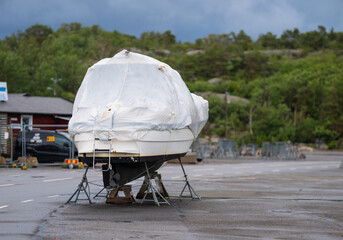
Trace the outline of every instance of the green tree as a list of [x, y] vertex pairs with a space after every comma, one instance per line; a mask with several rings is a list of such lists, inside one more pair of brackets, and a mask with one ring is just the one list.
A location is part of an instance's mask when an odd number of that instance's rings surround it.
[[10, 93], [13, 92], [17, 93], [20, 92], [25, 92], [25, 91], [30, 83], [31, 82], [25, 82], [28, 80], [29, 76], [27, 69], [24, 64], [22, 59], [19, 55], [14, 52], [10, 51], [8, 52], [4, 52], [0, 51], [0, 80], [3, 81], [7, 82], [8, 90]]
[[280, 40], [280, 44], [286, 48], [293, 49], [298, 48], [299, 46], [299, 40], [300, 32], [296, 27], [293, 31], [291, 30], [285, 30], [281, 36]]
[[251, 36], [246, 35], [244, 31], [242, 29], [234, 38], [234, 42], [238, 45], [244, 49], [242, 50], [246, 50], [250, 49], [252, 41], [250, 37]]
[[279, 42], [276, 35], [275, 35], [270, 32], [268, 32], [268, 33], [260, 35], [257, 41], [260, 43], [263, 48], [268, 48], [275, 49], [279, 48]]
[[47, 39], [48, 36], [53, 33], [52, 29], [48, 26], [39, 24], [36, 24], [30, 27], [25, 30], [25, 37], [27, 38], [31, 38], [31, 37], [35, 38], [39, 45], [41, 45], [45, 39]]
[[306, 33], [302, 33], [300, 36], [300, 40], [301, 42], [304, 47], [308, 47], [313, 49], [316, 50], [329, 47], [328, 46], [328, 38], [326, 33], [326, 29], [322, 26], [318, 26], [318, 30], [320, 31], [311, 31]]

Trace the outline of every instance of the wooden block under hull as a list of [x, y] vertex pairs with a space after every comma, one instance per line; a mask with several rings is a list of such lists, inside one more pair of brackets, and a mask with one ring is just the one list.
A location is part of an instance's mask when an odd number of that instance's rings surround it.
[[[113, 190], [112, 190], [107, 198], [106, 203], [132, 203], [136, 202], [133, 196], [132, 190], [132, 186], [130, 185], [125, 185]], [[119, 192], [123, 192], [125, 196], [124, 197], [120, 196], [119, 197]]]

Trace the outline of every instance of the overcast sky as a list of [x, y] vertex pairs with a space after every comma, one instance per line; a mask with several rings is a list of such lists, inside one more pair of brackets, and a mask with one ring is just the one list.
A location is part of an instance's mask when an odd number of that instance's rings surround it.
[[112, 31], [114, 30], [139, 37], [142, 32], [151, 31], [163, 32], [170, 29], [178, 40], [194, 42], [197, 38], [202, 38], [212, 33], [218, 34], [236, 32], [242, 29], [255, 40], [262, 33], [271, 32], [280, 36], [284, 30], [298, 28], [301, 32], [316, 30], [318, 25], [324, 25], [329, 31], [332, 26], [337, 31], [343, 31], [343, 0], [97, 0], [0, 0], [0, 40], [18, 30], [23, 31], [30, 26], [37, 23], [47, 25], [56, 30], [62, 23], [79, 22], [84, 26], [98, 25], [105, 30]]

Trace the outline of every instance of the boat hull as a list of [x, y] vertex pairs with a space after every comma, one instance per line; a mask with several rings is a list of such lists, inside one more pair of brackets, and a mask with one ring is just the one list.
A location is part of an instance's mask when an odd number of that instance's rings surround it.
[[[159, 169], [163, 164], [163, 163], [168, 160], [161, 159], [157, 160], [151, 161], [132, 163], [112, 163], [111, 165], [113, 172], [114, 177], [111, 178], [110, 171], [107, 164], [102, 166], [103, 170], [103, 177], [104, 187], [119, 187], [146, 175], [146, 171], [145, 164], [146, 164], [150, 175], [151, 174]], [[116, 185], [110, 185], [111, 179]]]
[[[186, 153], [189, 149], [193, 141], [194, 137], [193, 133], [187, 128], [169, 131], [148, 131], [144, 133], [144, 135], [137, 140], [119, 140], [115, 138], [109, 139], [96, 136], [91, 132], [76, 134], [74, 138], [74, 142], [78, 150], [79, 156], [80, 159], [87, 163], [94, 160], [95, 163], [100, 162], [121, 162], [123, 163], [147, 161], [166, 160], [172, 159]], [[102, 134], [106, 136], [106, 132]]]
[[[194, 135], [188, 128], [183, 129], [170, 131], [148, 131], [140, 140], [130, 141], [120, 141], [117, 139], [111, 139], [95, 137], [92, 132], [83, 133], [75, 135], [74, 140], [79, 152], [79, 160], [84, 163], [91, 165], [98, 163], [106, 163], [103, 167], [103, 178], [105, 187], [116, 187], [121, 186], [129, 182], [146, 175], [146, 170], [145, 165], [146, 163], [150, 174], [160, 168], [164, 162], [172, 159], [176, 159], [186, 155], [193, 141]], [[111, 165], [112, 171], [110, 175], [109, 165]]]

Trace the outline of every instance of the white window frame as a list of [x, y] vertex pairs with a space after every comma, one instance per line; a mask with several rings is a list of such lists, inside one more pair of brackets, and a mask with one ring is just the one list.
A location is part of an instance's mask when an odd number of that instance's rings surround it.
[[29, 118], [29, 125], [31, 125], [27, 128], [30, 130], [32, 130], [33, 118], [33, 116], [31, 115], [21, 115], [21, 128], [23, 125], [23, 119], [25, 118]]

